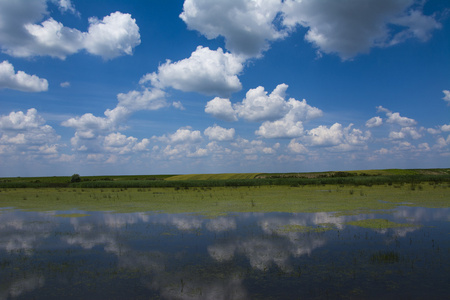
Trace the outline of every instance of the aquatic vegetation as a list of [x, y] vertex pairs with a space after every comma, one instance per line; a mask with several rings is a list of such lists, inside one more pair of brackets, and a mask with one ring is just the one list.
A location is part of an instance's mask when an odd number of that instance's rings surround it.
[[331, 223], [321, 223], [314, 226], [301, 225], [297, 224], [290, 224], [279, 226], [276, 231], [283, 233], [294, 232], [306, 233], [313, 232], [323, 232], [331, 230], [336, 230], [336, 225]]
[[89, 216], [89, 214], [81, 213], [66, 213], [62, 214], [56, 214], [52, 216], [58, 217], [75, 218], [84, 217]]
[[366, 220], [351, 221], [346, 223], [347, 225], [358, 226], [363, 228], [374, 229], [388, 229], [393, 228], [412, 227], [418, 227], [422, 226], [417, 224], [403, 223], [397, 223], [390, 221], [386, 219], [364, 219]]
[[400, 258], [400, 256], [397, 252], [393, 251], [378, 251], [378, 252], [372, 255], [371, 254], [370, 261], [373, 263], [394, 263], [399, 262]]
[[448, 196], [449, 188], [444, 184], [423, 185], [423, 190], [412, 190], [405, 186], [398, 188], [391, 186], [362, 186], [358, 188], [363, 193], [348, 194], [351, 187], [335, 185], [325, 185], [317, 186], [311, 185], [299, 187], [279, 186], [233, 187], [193, 187], [180, 189], [168, 188], [104, 188], [100, 189], [58, 188], [18, 189], [1, 189], [0, 196], [0, 207], [12, 207], [25, 210], [51, 211], [58, 210], [69, 210], [131, 212], [195, 213], [213, 216], [236, 212], [332, 212], [344, 214], [356, 211], [385, 210], [390, 210], [400, 206], [445, 207], [450, 206], [450, 200]]

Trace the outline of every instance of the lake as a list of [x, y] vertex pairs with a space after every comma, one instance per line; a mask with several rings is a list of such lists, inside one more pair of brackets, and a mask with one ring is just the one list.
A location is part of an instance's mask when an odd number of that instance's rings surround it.
[[443, 299], [449, 296], [450, 252], [450, 208], [431, 208], [399, 206], [393, 209], [339, 213], [327, 212], [305, 213], [268, 212], [262, 213], [242, 212], [211, 216], [199, 214], [140, 212], [126, 213], [74, 210], [37, 212], [6, 208], [0, 209], [0, 299], [322, 299]]

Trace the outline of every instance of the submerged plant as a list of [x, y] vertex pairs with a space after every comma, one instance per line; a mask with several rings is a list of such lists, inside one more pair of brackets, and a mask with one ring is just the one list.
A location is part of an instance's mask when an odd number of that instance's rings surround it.
[[394, 263], [399, 262], [400, 258], [398, 253], [394, 251], [378, 251], [378, 252], [372, 255], [371, 256], [370, 261], [373, 263]]

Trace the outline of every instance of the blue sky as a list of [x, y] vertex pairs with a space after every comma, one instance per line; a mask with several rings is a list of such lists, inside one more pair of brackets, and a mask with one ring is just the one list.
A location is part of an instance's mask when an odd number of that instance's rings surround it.
[[450, 162], [450, 5], [447, 1], [381, 0], [284, 0], [176, 0], [164, 1], [0, 0], [0, 176], [44, 176], [63, 175], [226, 173], [231, 172], [293, 172], [393, 168], [445, 168]]

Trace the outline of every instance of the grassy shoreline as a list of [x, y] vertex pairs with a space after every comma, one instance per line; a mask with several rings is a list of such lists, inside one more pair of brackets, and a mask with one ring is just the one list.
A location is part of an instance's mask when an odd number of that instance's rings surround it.
[[381, 185], [352, 187], [354, 186], [326, 185], [317, 186], [311, 185], [297, 187], [283, 186], [223, 187], [194, 187], [182, 189], [174, 188], [78, 188], [0, 189], [0, 207], [34, 211], [67, 211], [72, 210], [93, 211], [131, 212], [194, 213], [209, 216], [215, 216], [232, 213], [253, 212], [286, 212], [290, 213], [301, 212], [333, 212], [340, 214], [378, 210], [392, 210], [399, 206], [411, 206], [436, 208], [445, 207], [450, 207], [450, 183], [427, 183], [418, 185], [414, 190], [408, 185]]

